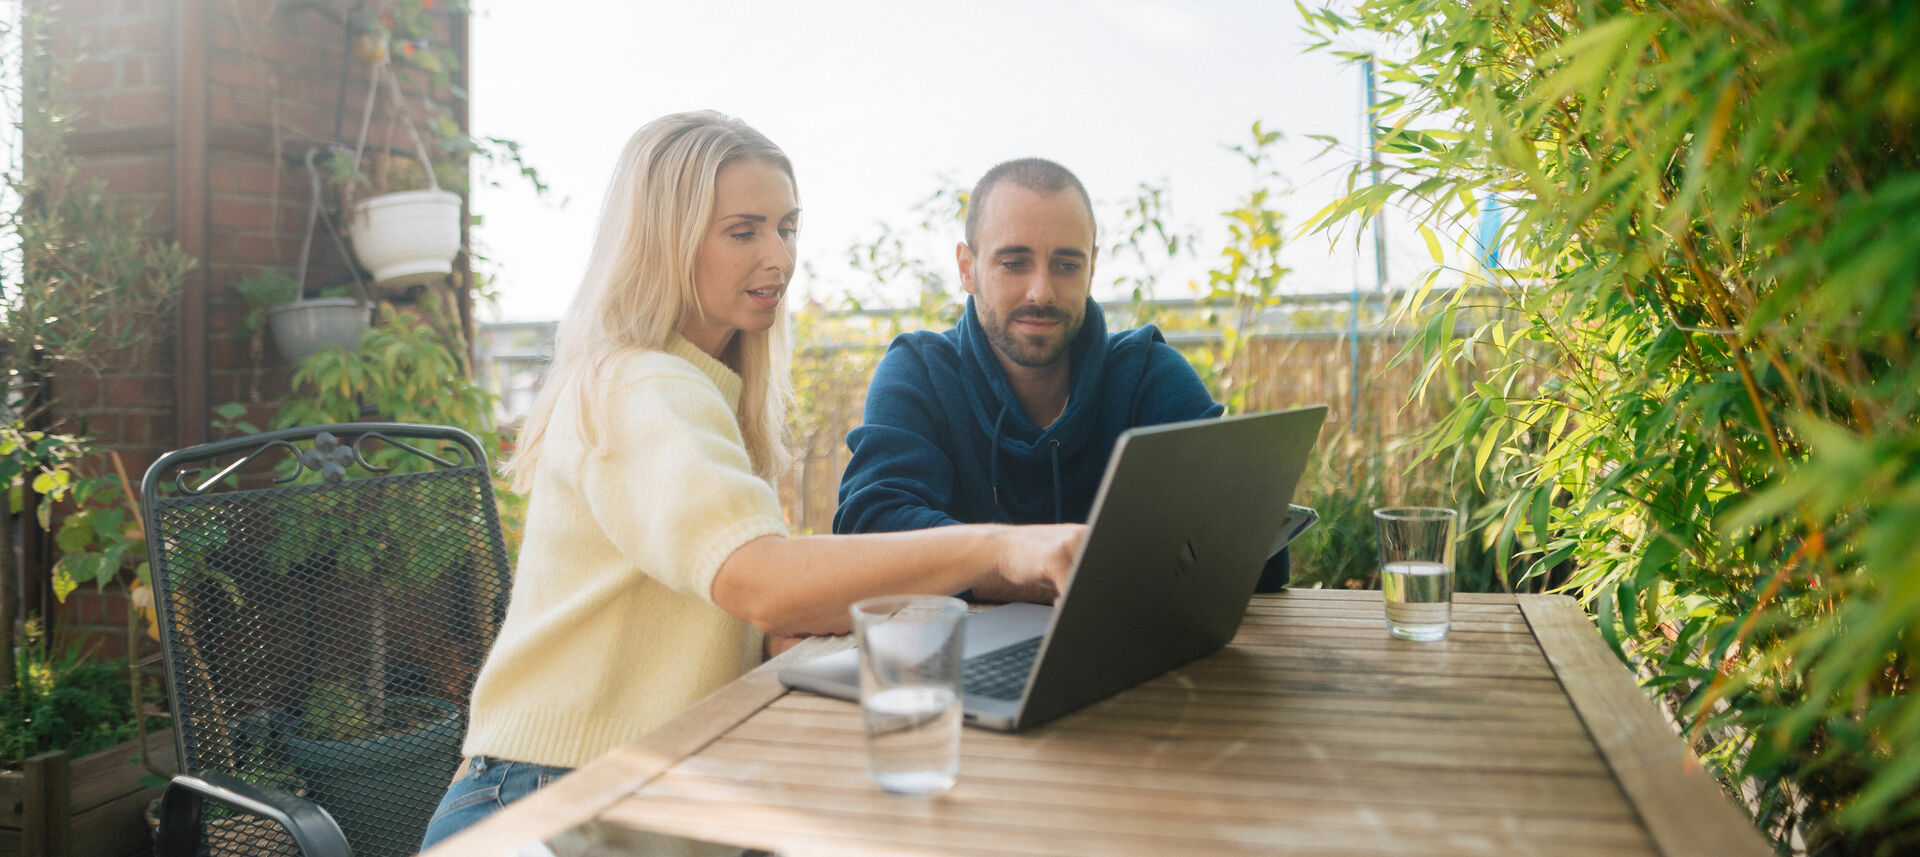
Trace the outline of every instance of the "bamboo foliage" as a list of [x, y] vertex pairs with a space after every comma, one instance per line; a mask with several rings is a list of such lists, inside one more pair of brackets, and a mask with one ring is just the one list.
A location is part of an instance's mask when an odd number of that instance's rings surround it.
[[1372, 187], [1362, 164], [1347, 195], [1316, 217], [1316, 228], [1348, 229], [1393, 204], [1455, 232], [1488, 194], [1501, 193], [1517, 213], [1499, 248], [1516, 266], [1491, 275], [1503, 310], [1459, 336], [1452, 329], [1462, 298], [1411, 302], [1402, 310], [1423, 324], [1430, 380], [1473, 364], [1481, 374], [1450, 414], [1421, 436], [1433, 457], [1464, 448], [1492, 494], [1476, 520], [1503, 549], [1517, 578], [1573, 566], [1569, 582], [1619, 652], [1650, 676], [1646, 686], [1673, 699], [1689, 732], [1783, 843], [1798, 831], [1820, 853], [1894, 854], [1920, 846], [1920, 754], [1920, 705], [1910, 693], [1920, 620], [1920, 370], [1913, 358], [1920, 325], [1920, 5], [1898, 0], [1750, 0], [1742, 3], [1575, 0], [1366, 0], [1356, 10], [1307, 13], [1326, 50], [1374, 39], [1389, 92], [1377, 116], [1386, 184]]

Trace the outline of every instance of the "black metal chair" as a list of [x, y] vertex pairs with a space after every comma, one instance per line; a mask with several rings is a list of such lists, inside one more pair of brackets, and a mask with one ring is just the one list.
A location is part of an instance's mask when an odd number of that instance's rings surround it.
[[170, 452], [149, 468], [142, 485], [150, 559], [182, 772], [163, 794], [159, 854], [216, 854], [399, 855], [413, 853], [459, 759], [469, 689], [505, 614], [510, 574], [485, 453], [472, 435], [453, 428], [363, 422], [277, 431]]

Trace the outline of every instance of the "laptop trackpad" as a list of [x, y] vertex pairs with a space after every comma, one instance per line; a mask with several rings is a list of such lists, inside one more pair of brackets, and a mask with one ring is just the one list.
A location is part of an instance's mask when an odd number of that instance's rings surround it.
[[[999, 606], [965, 617], [962, 659], [973, 658], [1045, 634], [1053, 614], [1052, 606], [1019, 603]], [[858, 651], [852, 648], [795, 665], [781, 671], [779, 677], [787, 685], [811, 692], [852, 700], [858, 699]]]

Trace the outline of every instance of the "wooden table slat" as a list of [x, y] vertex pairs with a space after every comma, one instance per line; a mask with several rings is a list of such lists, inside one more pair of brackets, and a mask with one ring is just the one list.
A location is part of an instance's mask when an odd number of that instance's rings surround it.
[[[1206, 771], [1168, 771], [1116, 758], [1106, 765], [1061, 766], [1051, 759], [1037, 760], [1031, 754], [1001, 753], [969, 747], [962, 765], [963, 784], [992, 783], [1010, 787], [1029, 786], [1067, 793], [1083, 789], [1094, 794], [1136, 792], [1164, 800], [1167, 795], [1237, 797], [1251, 801], [1334, 800], [1402, 806], [1430, 806], [1438, 802], [1470, 812], [1628, 820], [1636, 818], [1605, 771], [1582, 775], [1511, 771], [1488, 777], [1477, 771], [1388, 771], [1327, 760], [1304, 761], [1283, 766], [1249, 764], [1219, 767]], [[776, 780], [789, 776], [805, 782], [814, 777], [850, 776], [865, 785], [865, 770], [858, 743], [820, 744], [727, 737], [675, 769], [669, 776], [705, 774], [715, 765], [738, 763], [762, 766], [754, 775]], [[1219, 773], [1232, 773], [1233, 783], [1221, 783]], [[790, 764], [801, 772], [791, 775], [780, 772]]]
[[[1451, 735], [1439, 742], [1415, 724], [1404, 731], [1377, 733], [1354, 730], [1270, 730], [1264, 733], [1180, 735], [1170, 731], [1180, 725], [1175, 720], [1101, 716], [1063, 725], [1038, 740], [1047, 741], [1046, 753], [1065, 759], [1082, 753], [1086, 759], [1105, 759], [1117, 754], [1175, 756], [1200, 764], [1224, 764], [1234, 759], [1279, 763], [1291, 760], [1329, 759], [1357, 763], [1378, 763], [1409, 767], [1430, 766], [1604, 774], [1607, 768], [1586, 738], [1540, 738], [1507, 734]], [[735, 728], [730, 734], [767, 741], [785, 734], [799, 741], [828, 732], [848, 736], [856, 749], [863, 734], [857, 712], [796, 712], [777, 708]], [[979, 741], [992, 741], [1000, 736], [981, 735]]]
[[[1400, 728], [1413, 718], [1437, 734], [1478, 732], [1495, 723], [1503, 732], [1518, 735], [1588, 738], [1584, 726], [1561, 715], [1564, 709], [1525, 707], [1491, 713], [1459, 703], [1424, 702], [1380, 710], [1346, 701], [1327, 702], [1275, 694], [1178, 708], [1179, 719], [1197, 724], [1241, 724], [1239, 728], [1289, 730], [1310, 728], [1365, 729]], [[1139, 694], [1121, 694], [1088, 707], [1088, 717], [1114, 716], [1166, 716], [1168, 702]], [[778, 706], [799, 710], [844, 711], [854, 703], [796, 692], [779, 701]]]

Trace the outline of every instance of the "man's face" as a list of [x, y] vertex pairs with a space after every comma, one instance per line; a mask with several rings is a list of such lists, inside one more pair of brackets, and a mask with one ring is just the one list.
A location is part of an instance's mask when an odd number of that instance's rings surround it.
[[981, 326], [1003, 362], [1030, 368], [1048, 367], [1065, 360], [1069, 346], [1082, 326], [1096, 255], [1093, 223], [1079, 194], [1069, 187], [1048, 195], [1007, 180], [991, 188], [976, 227], [974, 247], [962, 242], [956, 251], [963, 289], [974, 297]]

